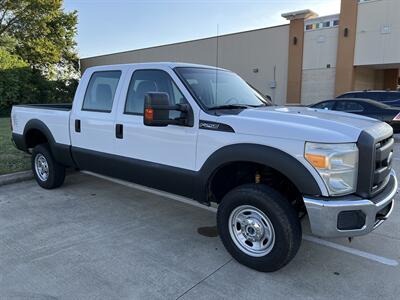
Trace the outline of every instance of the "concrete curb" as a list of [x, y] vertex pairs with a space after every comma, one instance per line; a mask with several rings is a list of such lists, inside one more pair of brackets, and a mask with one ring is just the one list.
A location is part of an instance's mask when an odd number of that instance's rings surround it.
[[29, 180], [33, 178], [33, 174], [31, 170], [27, 171], [25, 171], [14, 173], [2, 175], [0, 175], [0, 186], [11, 184], [24, 181]]

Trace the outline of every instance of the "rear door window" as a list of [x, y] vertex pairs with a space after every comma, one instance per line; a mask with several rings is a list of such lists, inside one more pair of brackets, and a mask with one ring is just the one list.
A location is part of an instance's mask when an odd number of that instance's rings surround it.
[[85, 95], [83, 103], [82, 110], [88, 111], [107, 112], [111, 112], [114, 98], [115, 94], [121, 75], [121, 71], [100, 71], [92, 74]]
[[314, 107], [315, 108], [328, 110], [332, 110], [334, 105], [334, 101], [325, 101], [327, 102], [323, 102], [318, 104], [312, 107]]
[[340, 111], [342, 111], [352, 113], [364, 112], [364, 107], [360, 104], [358, 102], [352, 101], [339, 101], [336, 105], [335, 110]]

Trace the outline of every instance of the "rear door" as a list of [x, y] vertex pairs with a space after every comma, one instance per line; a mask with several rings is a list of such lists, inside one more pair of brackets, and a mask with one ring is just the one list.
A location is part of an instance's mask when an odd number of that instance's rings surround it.
[[74, 100], [74, 108], [71, 114], [70, 121], [70, 130], [73, 153], [74, 158], [80, 168], [102, 173], [104, 165], [102, 159], [107, 155], [113, 154], [115, 150], [115, 122], [118, 99], [121, 92], [124, 75], [125, 73], [123, 69], [118, 67], [112, 68], [109, 67], [105, 68], [97, 68], [91, 71], [87, 71], [81, 81], [79, 90]]

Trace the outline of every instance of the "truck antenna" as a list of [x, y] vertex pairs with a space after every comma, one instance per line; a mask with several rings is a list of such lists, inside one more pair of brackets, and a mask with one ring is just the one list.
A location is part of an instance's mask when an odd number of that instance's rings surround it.
[[219, 63], [219, 24], [217, 24], [217, 28], [216, 43], [216, 66], [218, 69]]
[[215, 93], [215, 97], [214, 101], [216, 105], [217, 104], [217, 100], [218, 86], [218, 77], [219, 59], [219, 24], [217, 24], [217, 28], [216, 43], [216, 84]]

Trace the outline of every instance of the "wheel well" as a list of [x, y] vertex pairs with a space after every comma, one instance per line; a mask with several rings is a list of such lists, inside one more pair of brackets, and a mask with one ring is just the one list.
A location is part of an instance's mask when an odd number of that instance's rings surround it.
[[48, 143], [48, 139], [47, 138], [43, 132], [37, 129], [30, 129], [30, 130], [26, 132], [25, 137], [26, 148], [29, 149], [29, 148], [33, 148], [39, 144]]
[[208, 185], [208, 192], [210, 201], [219, 203], [228, 192], [239, 185], [250, 183], [257, 183], [267, 185], [275, 189], [288, 199], [298, 212], [304, 212], [305, 209], [301, 194], [295, 185], [285, 176], [277, 170], [263, 164], [248, 162], [231, 162], [217, 169], [210, 178]]

